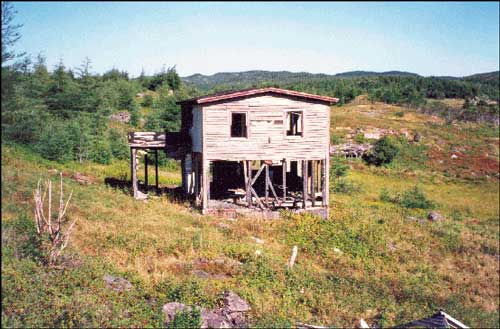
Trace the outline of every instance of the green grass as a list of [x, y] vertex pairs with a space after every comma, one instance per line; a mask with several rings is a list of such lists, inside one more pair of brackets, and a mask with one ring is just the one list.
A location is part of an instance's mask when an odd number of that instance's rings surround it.
[[[478, 132], [465, 137], [471, 129], [485, 129], [479, 126], [462, 129], [441, 126], [435, 129], [422, 122], [428, 117], [408, 111], [403, 117], [394, 116], [397, 107], [374, 104], [381, 114], [365, 122], [364, 108], [354, 106], [336, 107], [334, 116], [341, 121], [350, 118], [350, 126], [368, 124], [419, 129], [423, 136], [423, 146], [410, 144], [390, 166], [380, 168], [366, 165], [360, 160], [349, 161], [352, 168], [346, 178], [361, 188], [350, 194], [331, 194], [329, 220], [283, 213], [282, 219], [270, 221], [246, 218], [229, 221], [212, 216], [202, 216], [186, 204], [174, 202], [165, 196], [138, 202], [123, 191], [104, 185], [104, 177], [128, 177], [128, 162], [119, 161], [106, 165], [68, 163], [60, 164], [45, 160], [22, 146], [2, 146], [2, 327], [72, 326], [143, 327], [162, 326], [161, 308], [164, 303], [175, 301], [211, 308], [220, 304], [222, 291], [232, 290], [250, 302], [252, 325], [263, 327], [291, 327], [298, 321], [312, 324], [350, 327], [358, 324], [360, 318], [384, 326], [391, 326], [428, 316], [440, 307], [471, 327], [498, 327], [498, 306], [499, 205], [498, 180], [484, 175], [471, 179], [443, 174], [451, 167], [438, 167], [427, 154], [442, 138], [446, 149], [451, 141], [459, 146], [470, 146], [473, 154], [484, 144], [473, 142], [486, 137]], [[68, 212], [71, 218], [77, 218], [77, 225], [66, 254], [68, 259], [62, 269], [45, 267], [40, 263], [32, 223], [32, 193], [39, 178], [58, 179], [49, 169], [63, 170], [66, 191], [75, 190]], [[435, 223], [425, 220], [428, 210], [408, 208], [378, 199], [384, 187], [391, 196], [416, 186], [437, 205], [436, 210], [446, 219]], [[127, 278], [135, 286], [131, 291], [118, 293], [105, 288], [102, 276], [107, 273]], [[167, 166], [160, 169], [160, 185], [180, 184], [179, 169]], [[94, 178], [94, 185], [82, 186], [70, 177], [77, 171]], [[224, 279], [202, 279], [193, 274], [193, 270], [203, 270], [211, 274], [225, 275]], [[291, 271], [286, 265], [294, 245], [298, 246], [297, 262]], [[224, 259], [224, 264], [200, 265], [200, 258], [211, 260]], [[265, 244], [255, 244], [251, 236], [262, 238]], [[227, 223], [228, 229], [220, 228], [219, 222]], [[194, 320], [188, 316], [183, 321]]]

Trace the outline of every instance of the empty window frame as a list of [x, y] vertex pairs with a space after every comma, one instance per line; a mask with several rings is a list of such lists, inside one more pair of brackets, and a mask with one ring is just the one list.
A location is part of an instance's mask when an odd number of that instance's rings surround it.
[[230, 132], [232, 137], [248, 138], [247, 125], [247, 113], [243, 112], [232, 112], [231, 115], [231, 128]]
[[303, 136], [303, 112], [301, 111], [287, 111], [286, 114], [286, 135], [289, 136]]

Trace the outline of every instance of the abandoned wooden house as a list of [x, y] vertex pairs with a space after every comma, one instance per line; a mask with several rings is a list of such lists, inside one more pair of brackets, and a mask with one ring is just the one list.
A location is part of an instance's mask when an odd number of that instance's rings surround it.
[[[181, 101], [181, 131], [176, 133], [137, 132], [128, 134], [131, 151], [131, 171], [133, 189], [136, 199], [143, 194], [138, 190], [137, 175], [137, 149], [156, 153], [162, 148], [169, 156], [182, 161], [182, 186], [185, 193], [193, 198], [204, 214], [227, 210], [246, 208], [265, 210], [276, 210], [283, 208], [314, 212], [327, 217], [329, 194], [329, 149], [330, 105], [339, 100], [334, 98], [275, 88], [262, 88], [219, 93]], [[145, 166], [145, 185], [147, 188], [147, 160]]]

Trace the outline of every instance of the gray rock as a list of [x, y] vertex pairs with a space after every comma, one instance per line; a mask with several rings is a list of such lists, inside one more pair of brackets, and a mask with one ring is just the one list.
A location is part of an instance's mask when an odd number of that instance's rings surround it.
[[251, 309], [249, 304], [235, 293], [230, 291], [228, 291], [224, 293], [224, 308], [225, 312], [229, 313], [238, 312], [246, 312], [250, 310]]
[[129, 112], [124, 111], [122, 112], [118, 112], [109, 116], [109, 117], [111, 120], [120, 122], [127, 123], [130, 121], [131, 115]]
[[206, 279], [210, 277], [210, 274], [205, 271], [201, 270], [193, 270], [192, 273], [193, 274], [198, 277], [201, 278]]
[[227, 315], [228, 319], [230, 320], [234, 327], [239, 328], [243, 328], [247, 327], [247, 324], [246, 319], [243, 312], [234, 312]]
[[432, 221], [441, 221], [443, 219], [441, 215], [438, 213], [434, 211], [431, 211], [428, 215], [428, 217], [427, 218]]
[[174, 318], [177, 313], [186, 310], [190, 310], [192, 309], [184, 304], [176, 302], [172, 302], [170, 303], [164, 304], [162, 308], [162, 311], [165, 315], [165, 323], [167, 324], [171, 322]]
[[119, 277], [115, 277], [107, 274], [103, 276], [103, 280], [105, 281], [107, 288], [111, 289], [118, 292], [131, 290], [130, 289], [133, 287], [131, 283], [125, 279]]
[[230, 319], [225, 316], [224, 312], [220, 309], [210, 310], [212, 311], [202, 309], [201, 314], [201, 328], [232, 328], [233, 326]]

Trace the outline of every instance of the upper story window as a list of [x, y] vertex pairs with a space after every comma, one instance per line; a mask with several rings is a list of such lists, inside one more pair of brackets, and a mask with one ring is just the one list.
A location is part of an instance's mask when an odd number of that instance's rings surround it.
[[232, 112], [231, 115], [231, 137], [241, 137], [245, 138], [248, 137], [247, 134], [247, 113], [243, 112]]
[[289, 136], [303, 136], [303, 112], [301, 111], [288, 111], [290, 112], [286, 112], [286, 135]]

